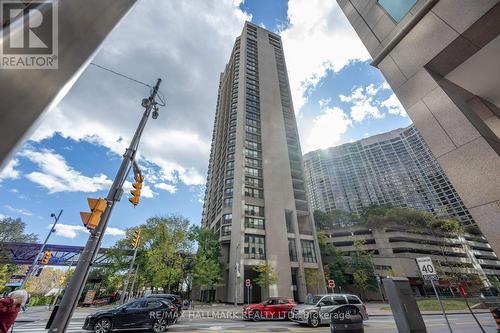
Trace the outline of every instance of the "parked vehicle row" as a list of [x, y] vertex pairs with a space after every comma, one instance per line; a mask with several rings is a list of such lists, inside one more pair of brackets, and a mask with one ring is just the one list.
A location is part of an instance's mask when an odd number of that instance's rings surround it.
[[[258, 321], [263, 320], [289, 320], [316, 328], [322, 324], [330, 323], [332, 316], [340, 316], [342, 309], [346, 309], [345, 315], [355, 314], [361, 318], [359, 322], [369, 319], [365, 305], [358, 296], [349, 294], [321, 294], [309, 298], [304, 304], [296, 304], [292, 298], [282, 297], [272, 297], [263, 302], [244, 306], [242, 314], [244, 320]], [[152, 330], [156, 332], [164, 332], [170, 326], [175, 324], [182, 313], [183, 301], [179, 296], [171, 294], [153, 294], [148, 296], [108, 310], [100, 311], [88, 316], [82, 329], [94, 331], [96, 333], [107, 333], [111, 331]]]
[[243, 319], [257, 321], [265, 319], [286, 319], [291, 320], [300, 324], [306, 324], [312, 327], [317, 327], [322, 324], [330, 323], [331, 316], [335, 313], [335, 310], [345, 305], [352, 305], [358, 309], [359, 313], [363, 320], [368, 320], [368, 314], [365, 305], [358, 296], [349, 294], [320, 294], [312, 297], [303, 304], [296, 304], [293, 299], [280, 297], [274, 297], [260, 303], [244, 306], [243, 311]]

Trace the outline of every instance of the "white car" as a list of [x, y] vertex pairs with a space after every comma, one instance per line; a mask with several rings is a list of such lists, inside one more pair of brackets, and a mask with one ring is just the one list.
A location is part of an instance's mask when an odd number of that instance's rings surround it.
[[368, 320], [368, 314], [366, 310], [366, 305], [362, 302], [358, 296], [349, 294], [322, 294], [314, 296], [304, 304], [301, 304], [294, 307], [291, 312], [291, 320], [301, 324], [306, 324], [312, 327], [317, 327], [322, 324], [330, 323], [330, 313], [335, 309], [343, 305], [349, 304], [354, 305], [359, 309], [363, 320]]

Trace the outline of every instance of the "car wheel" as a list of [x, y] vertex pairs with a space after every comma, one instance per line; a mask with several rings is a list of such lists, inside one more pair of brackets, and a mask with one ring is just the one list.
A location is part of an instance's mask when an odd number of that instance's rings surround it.
[[310, 315], [308, 322], [309, 326], [316, 328], [317, 327], [320, 325], [320, 319], [318, 313], [314, 312]]
[[110, 332], [111, 328], [111, 321], [107, 318], [102, 318], [98, 320], [94, 326], [94, 332], [97, 333], [106, 333]]
[[253, 313], [252, 318], [253, 321], [260, 321], [262, 317], [261, 316], [261, 312], [259, 310], [255, 310]]
[[153, 331], [156, 333], [160, 333], [166, 331], [168, 327], [166, 320], [162, 319], [157, 319], [153, 324]]

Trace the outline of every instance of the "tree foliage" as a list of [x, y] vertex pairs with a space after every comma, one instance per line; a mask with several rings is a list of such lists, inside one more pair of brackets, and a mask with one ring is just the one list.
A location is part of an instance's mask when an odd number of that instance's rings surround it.
[[328, 212], [324, 212], [319, 210], [314, 210], [314, 220], [316, 225], [319, 230], [328, 230], [334, 228], [338, 228], [351, 226], [358, 222], [359, 218], [354, 214], [340, 210], [335, 209]]
[[219, 260], [221, 248], [217, 235], [209, 229], [204, 228], [202, 229], [191, 229], [192, 233], [198, 244], [198, 249], [193, 269], [193, 285], [204, 286], [212, 289], [219, 284], [222, 278], [223, 269]]
[[[32, 243], [37, 241], [37, 237], [36, 234], [29, 234], [25, 233], [25, 223], [20, 219], [13, 219], [9, 217], [5, 217], [0, 219], [0, 246], [2, 246], [3, 242], [25, 242]], [[13, 264], [4, 264], [0, 263], [0, 293], [5, 289], [5, 285], [9, 280], [11, 275], [16, 274], [16, 271], [18, 271], [18, 267]], [[0, 256], [7, 257], [8, 255], [3, 247], [0, 247]]]
[[264, 289], [267, 289], [269, 286], [277, 284], [279, 280], [277, 275], [273, 268], [268, 264], [259, 264], [253, 267], [253, 270], [258, 273], [258, 277], [254, 279], [254, 282], [259, 286]]

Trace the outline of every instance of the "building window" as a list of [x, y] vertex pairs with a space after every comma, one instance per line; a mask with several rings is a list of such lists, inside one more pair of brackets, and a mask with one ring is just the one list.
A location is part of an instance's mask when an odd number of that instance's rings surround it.
[[288, 246], [290, 261], [298, 262], [296, 261], [298, 261], [296, 245], [295, 239], [291, 239], [288, 239]]
[[248, 228], [261, 229], [265, 229], [264, 223], [264, 219], [263, 218], [245, 217], [245, 227]]
[[402, 19], [410, 10], [415, 4], [418, 0], [378, 0], [378, 2], [384, 9], [396, 22], [400, 22]]
[[264, 215], [264, 207], [249, 205], [245, 204], [244, 207], [245, 211], [245, 215], [256, 216], [263, 217]]
[[316, 255], [314, 247], [314, 241], [310, 240], [301, 240], [302, 250], [302, 254], [304, 262], [309, 263], [316, 263]]
[[232, 214], [227, 214], [223, 215], [222, 225], [223, 224], [231, 224], [232, 222]]
[[244, 253], [246, 258], [253, 259], [265, 259], [265, 236], [255, 235], [245, 234], [245, 242]]
[[227, 207], [231, 207], [232, 205], [233, 199], [231, 198], [228, 198], [224, 199], [224, 206]]
[[245, 196], [257, 198], [263, 198], [263, 192], [261, 189], [257, 189], [248, 187], [245, 186]]
[[231, 226], [226, 225], [221, 227], [221, 236], [227, 236], [231, 235]]

